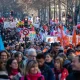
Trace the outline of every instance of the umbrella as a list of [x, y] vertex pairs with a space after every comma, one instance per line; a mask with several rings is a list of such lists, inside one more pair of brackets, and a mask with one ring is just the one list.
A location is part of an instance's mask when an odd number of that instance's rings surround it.
[[80, 29], [80, 24], [79, 25], [78, 23], [77, 28]]

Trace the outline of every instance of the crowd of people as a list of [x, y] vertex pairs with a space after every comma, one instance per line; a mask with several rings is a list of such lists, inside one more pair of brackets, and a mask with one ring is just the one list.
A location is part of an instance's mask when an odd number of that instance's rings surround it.
[[[38, 44], [31, 44], [28, 49], [24, 46], [20, 44], [15, 44], [14, 48], [13, 46], [9, 46], [7, 43], [6, 46], [7, 44], [6, 48], [5, 46], [6, 50], [0, 51], [0, 80], [80, 80], [80, 54], [79, 56], [80, 52], [80, 44], [78, 45], [74, 48], [75, 47], [70, 48], [66, 48], [66, 52], [61, 46], [60, 43], [54, 42], [56, 43], [52, 43], [51, 46], [46, 43], [40, 44], [36, 45]], [[49, 47], [47, 51], [45, 52], [41, 51], [46, 47]]]
[[[4, 44], [5, 50], [1, 50], [0, 53], [0, 80], [80, 80], [80, 43], [75, 46], [72, 44], [71, 44], [67, 46], [63, 47], [60, 42], [49, 43], [44, 41], [43, 39], [45, 35], [43, 36], [42, 40], [39, 34], [42, 30], [42, 36], [46, 29], [47, 32], [49, 32], [45, 34], [50, 34], [50, 33], [46, 27], [45, 25], [43, 28], [45, 30], [40, 29], [36, 29], [36, 35], [37, 35], [33, 42], [28, 39], [25, 43], [18, 42], [20, 41], [20, 35], [16, 28], [12, 29], [11, 28], [5, 29], [4, 28], [1, 34], [2, 36], [3, 41], [4, 39]], [[51, 30], [55, 27], [51, 27], [51, 29], [49, 30]]]

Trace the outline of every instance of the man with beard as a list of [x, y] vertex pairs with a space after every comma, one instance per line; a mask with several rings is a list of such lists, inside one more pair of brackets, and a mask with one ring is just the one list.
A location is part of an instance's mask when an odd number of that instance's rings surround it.
[[59, 52], [60, 48], [60, 44], [57, 42], [53, 43], [51, 43], [51, 47], [48, 51], [44, 53], [45, 55], [49, 53], [51, 53], [53, 57], [54, 60], [57, 56]]
[[56, 80], [54, 78], [54, 74], [50, 67], [49, 66], [45, 64], [45, 58], [44, 54], [40, 53], [41, 54], [38, 54], [36, 58], [38, 62], [39, 68], [41, 72], [45, 79], [46, 80]]

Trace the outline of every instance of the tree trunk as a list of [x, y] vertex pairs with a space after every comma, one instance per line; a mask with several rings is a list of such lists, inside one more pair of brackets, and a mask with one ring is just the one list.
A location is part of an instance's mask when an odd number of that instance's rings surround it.
[[59, 12], [59, 23], [61, 20], [61, 2], [62, 1], [58, 0]]

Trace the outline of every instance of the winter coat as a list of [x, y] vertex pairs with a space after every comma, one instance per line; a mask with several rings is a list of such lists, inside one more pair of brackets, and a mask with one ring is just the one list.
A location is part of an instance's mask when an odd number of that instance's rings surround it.
[[70, 74], [72, 72], [72, 68], [71, 61], [69, 61], [68, 59], [64, 61], [63, 67], [67, 69]]
[[20, 77], [22, 78], [19, 80], [45, 80], [43, 75], [40, 74], [42, 73], [38, 73], [33, 75], [31, 74], [30, 74], [24, 77]]
[[47, 64], [52, 70], [54, 68], [54, 64], [52, 60], [51, 62], [47, 63], [49, 62], [45, 62], [45, 64]]
[[68, 75], [68, 70], [64, 68], [63, 69], [59, 71], [55, 69], [53, 70], [55, 75], [55, 79], [58, 80], [66, 80], [66, 78]]
[[80, 71], [73, 71], [72, 73], [67, 76], [66, 80], [80, 80]]
[[54, 73], [53, 72], [48, 65], [44, 64], [41, 68], [40, 66], [39, 68], [41, 72], [43, 76], [44, 75], [45, 80], [54, 80]]
[[7, 73], [4, 71], [0, 71], [0, 80], [10, 80]]
[[10, 73], [9, 77], [12, 76], [14, 77], [11, 79], [10, 77], [10, 80], [18, 80], [22, 77], [21, 73], [16, 69], [12, 69], [11, 74]]
[[20, 80], [20, 79], [22, 76], [19, 72], [18, 74], [14, 76], [12, 80]]

